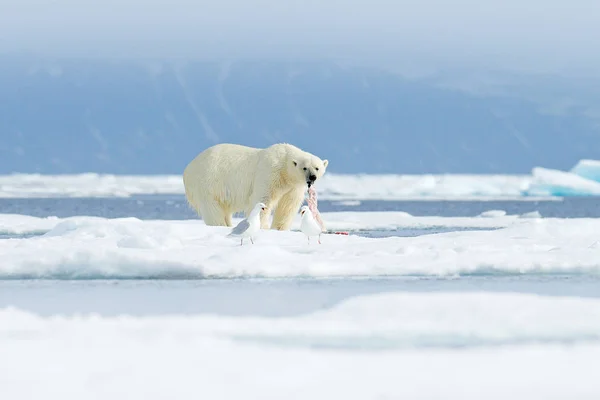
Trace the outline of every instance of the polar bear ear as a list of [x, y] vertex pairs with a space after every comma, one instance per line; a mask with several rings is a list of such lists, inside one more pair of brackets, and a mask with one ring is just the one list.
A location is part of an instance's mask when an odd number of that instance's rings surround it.
[[293, 162], [294, 166], [297, 166], [297, 162], [295, 160], [291, 161]]
[[327, 159], [323, 161], [324, 168], [325, 167], [329, 166], [328, 165], [328, 160]]

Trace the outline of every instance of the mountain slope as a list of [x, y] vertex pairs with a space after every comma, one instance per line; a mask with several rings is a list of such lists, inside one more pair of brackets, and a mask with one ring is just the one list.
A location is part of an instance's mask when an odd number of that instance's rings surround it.
[[330, 160], [330, 171], [345, 173], [523, 173], [538, 165], [567, 170], [580, 158], [595, 157], [600, 153], [596, 120], [584, 111], [550, 112], [541, 109], [539, 101], [526, 95], [533, 93], [539, 96], [541, 86], [551, 96], [553, 82], [543, 82], [531, 90], [522, 81], [506, 85], [512, 92], [473, 93], [457, 85], [447, 85], [447, 78], [410, 80], [389, 72], [364, 68], [348, 68], [326, 62], [247, 61], [231, 63], [208, 63], [114, 62], [95, 60], [37, 60], [5, 56], [0, 59], [0, 173], [20, 172], [73, 173], [90, 171], [108, 173], [181, 173], [186, 164], [202, 149], [219, 142], [232, 142], [261, 147], [277, 142], [289, 142]]

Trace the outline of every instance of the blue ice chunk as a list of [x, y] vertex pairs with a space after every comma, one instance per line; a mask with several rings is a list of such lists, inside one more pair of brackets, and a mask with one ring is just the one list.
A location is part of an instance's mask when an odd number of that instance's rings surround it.
[[600, 182], [600, 160], [588, 160], [584, 159], [579, 161], [571, 170], [570, 172], [584, 178], [598, 182]]
[[531, 182], [528, 187], [524, 190], [523, 194], [530, 196], [558, 196], [562, 197], [571, 196], [600, 196], [600, 181], [592, 180], [574, 173], [538, 167], [533, 169]]

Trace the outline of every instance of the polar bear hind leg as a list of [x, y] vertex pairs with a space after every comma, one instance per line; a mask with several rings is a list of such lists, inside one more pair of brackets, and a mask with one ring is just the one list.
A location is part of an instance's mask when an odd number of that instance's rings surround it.
[[228, 213], [226, 209], [216, 200], [202, 200], [199, 205], [199, 213], [206, 225], [211, 226], [225, 226], [232, 227], [232, 222], [231, 213]]
[[215, 199], [207, 198], [206, 194], [199, 192], [199, 188], [204, 186], [204, 183], [194, 181], [193, 177], [189, 169], [186, 169], [183, 176], [185, 192], [185, 196], [188, 204], [202, 219], [207, 226], [233, 226], [232, 221], [232, 214], [229, 209], [219, 201]]

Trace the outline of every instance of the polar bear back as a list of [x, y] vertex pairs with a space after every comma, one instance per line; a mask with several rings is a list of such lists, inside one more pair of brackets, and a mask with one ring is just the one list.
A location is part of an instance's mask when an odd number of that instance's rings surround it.
[[[197, 156], [189, 163], [184, 172], [184, 179], [191, 192], [202, 193], [212, 193], [215, 199], [224, 204], [238, 209], [245, 206], [248, 199], [251, 195], [253, 186], [254, 176], [261, 149], [233, 144], [221, 144], [208, 148]], [[204, 199], [196, 199], [200, 201]]]

